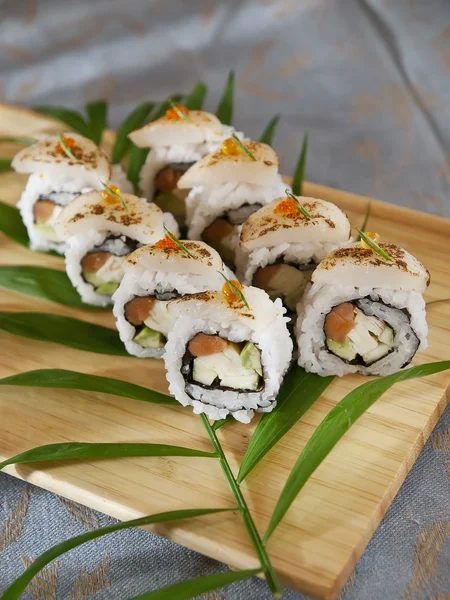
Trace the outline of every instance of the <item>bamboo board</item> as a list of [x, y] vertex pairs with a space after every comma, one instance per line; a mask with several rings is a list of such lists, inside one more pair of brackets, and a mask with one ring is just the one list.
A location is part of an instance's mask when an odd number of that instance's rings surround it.
[[[398, 384], [383, 396], [350, 430], [305, 486], [268, 544], [268, 551], [283, 585], [325, 599], [335, 599], [446, 406], [446, 391], [450, 378], [447, 372], [426, 379]], [[206, 450], [211, 450], [200, 420], [187, 409], [153, 405], [96, 393], [11, 387], [0, 389], [0, 460], [38, 445], [69, 441], [102, 442], [148, 442], [173, 444]], [[74, 461], [57, 464], [9, 466], [8, 473], [122, 520], [168, 510], [186, 508], [234, 506], [231, 494], [216, 460], [195, 458], [146, 458], [96, 461], [89, 464]], [[160, 361], [98, 355], [0, 333], [0, 377], [39, 368], [63, 368], [126, 380], [167, 392], [164, 370]], [[264, 532], [280, 492], [301, 449], [325, 415], [352, 387], [363, 382], [361, 377], [351, 376], [335, 381], [303, 418], [249, 475], [242, 488], [260, 533]], [[432, 280], [426, 300], [450, 298], [450, 264], [448, 252], [450, 221], [373, 200], [369, 229], [413, 252], [431, 270]], [[155, 532], [236, 568], [251, 568], [259, 566], [238, 513], [229, 513], [152, 528]], [[113, 327], [112, 315], [79, 311], [2, 290], [0, 294], [0, 310], [49, 312], [68, 315]], [[429, 308], [429, 349], [416, 358], [415, 364], [448, 358], [450, 304], [442, 303]], [[27, 110], [0, 105], [0, 134], [32, 135], [34, 131], [56, 130], [58, 125]], [[362, 224], [369, 199], [307, 183], [304, 194], [333, 201], [345, 210], [354, 224]], [[236, 474], [256, 421], [250, 427], [234, 422], [219, 431], [219, 437]], [[0, 263], [63, 267], [62, 260], [28, 251], [0, 234]], [[26, 178], [9, 173], [0, 175], [0, 200], [16, 203]], [[3, 146], [5, 156], [13, 150]]]

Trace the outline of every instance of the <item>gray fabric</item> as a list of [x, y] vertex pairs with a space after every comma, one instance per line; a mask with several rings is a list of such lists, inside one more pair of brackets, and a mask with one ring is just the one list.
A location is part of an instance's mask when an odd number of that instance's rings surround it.
[[[88, 100], [106, 96], [111, 102], [111, 122], [115, 126], [134, 105], [149, 99], [159, 100], [174, 92], [188, 90], [201, 78], [210, 85], [207, 107], [214, 110], [229, 68], [237, 69], [236, 125], [252, 137], [259, 136], [270, 117], [279, 112], [283, 115], [275, 145], [280, 154], [283, 173], [291, 173], [306, 129], [310, 135], [307, 177], [314, 181], [449, 217], [450, 146], [450, 6], [446, 0], [303, 0], [217, 1], [79, 0], [75, 2], [48, 0], [4, 0], [0, 2], [0, 97], [3, 101], [31, 105], [50, 103], [80, 108]], [[450, 479], [450, 413], [448, 409], [357, 566], [342, 597], [346, 600], [444, 599], [450, 597]], [[30, 590], [32, 598], [125, 598], [195, 575], [211, 573], [223, 567], [208, 559], [143, 531], [119, 533], [87, 545], [58, 560]], [[0, 591], [23, 571], [25, 562], [59, 540], [108, 523], [110, 519], [1, 474]], [[270, 597], [264, 582], [254, 580], [237, 584], [219, 594], [228, 600], [263, 600]], [[301, 595], [286, 592], [288, 600], [301, 599]]]

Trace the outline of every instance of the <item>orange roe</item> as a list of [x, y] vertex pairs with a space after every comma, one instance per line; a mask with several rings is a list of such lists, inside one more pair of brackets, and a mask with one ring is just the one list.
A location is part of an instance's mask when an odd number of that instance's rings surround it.
[[[102, 191], [102, 196], [105, 201], [110, 204], [112, 204], [118, 202], [119, 200], [116, 196], [109, 192], [110, 191], [106, 189]], [[121, 194], [120, 188], [114, 185], [111, 185], [109, 186], [108, 186], [113, 193], [118, 195], [119, 197]]]
[[169, 248], [174, 249], [178, 248], [178, 246], [175, 241], [171, 239], [167, 234], [163, 239], [160, 240], [155, 243], [155, 247], [160, 248]]
[[[66, 136], [62, 136], [63, 141], [68, 148], [73, 152], [77, 147], [76, 141], [71, 138]], [[65, 151], [61, 144], [58, 142], [56, 149], [56, 153], [57, 152], [61, 154], [65, 154]]]
[[[229, 304], [241, 299], [234, 291], [227, 281], [222, 287], [222, 294]], [[235, 280], [231, 280], [230, 282], [237, 290], [242, 291], [243, 287], [239, 282]]]
[[[379, 233], [375, 232], [364, 232], [367, 237], [373, 240], [377, 245], [379, 241], [380, 241], [381, 237]], [[361, 240], [361, 247], [365, 249], [371, 249], [371, 248], [362, 238]]]
[[302, 216], [295, 206], [293, 199], [287, 198], [279, 203], [274, 210], [274, 214], [281, 214], [288, 217], [293, 218], [300, 216]]
[[240, 154], [241, 150], [236, 142], [231, 138], [228, 138], [222, 143], [221, 147], [221, 151], [224, 155], [229, 156], [235, 156]]
[[172, 107], [166, 110], [166, 114], [165, 115], [167, 119], [174, 120], [179, 120], [183, 118], [179, 113], [181, 113], [187, 116], [189, 115], [189, 109], [184, 106], [180, 104], [175, 104], [176, 108]]

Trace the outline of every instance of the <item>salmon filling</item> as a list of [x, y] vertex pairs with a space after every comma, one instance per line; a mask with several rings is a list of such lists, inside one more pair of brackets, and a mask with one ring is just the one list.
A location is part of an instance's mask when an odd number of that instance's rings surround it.
[[163, 348], [167, 341], [167, 337], [175, 322], [175, 318], [171, 315], [169, 305], [171, 300], [178, 297], [177, 292], [169, 292], [171, 293], [158, 295], [160, 299], [154, 296], [136, 297], [128, 302], [125, 306], [125, 317], [129, 323], [135, 326], [137, 332], [133, 339], [134, 342], [146, 348]]
[[366, 315], [363, 311], [352, 303], [346, 302], [334, 307], [325, 318], [324, 327], [327, 348], [331, 352], [347, 362], [362, 362], [368, 366], [384, 357], [393, 350], [394, 342], [394, 333], [392, 328], [383, 320], [375, 316]]
[[171, 212], [178, 221], [184, 221], [186, 212], [185, 205], [185, 200], [190, 190], [181, 190], [177, 188], [177, 184], [181, 176], [195, 163], [173, 163], [161, 169], [156, 175], [154, 181], [154, 202], [165, 212]]
[[272, 300], [280, 298], [290, 311], [295, 311], [297, 303], [301, 300], [307, 284], [310, 282], [312, 273], [315, 267], [313, 264], [295, 266], [295, 265], [280, 263], [258, 268], [254, 275], [252, 284], [266, 291]]
[[50, 241], [60, 242], [61, 241], [54, 231], [54, 225], [59, 214], [64, 206], [68, 204], [77, 194], [69, 192], [51, 192], [47, 197], [42, 196], [35, 202], [33, 207], [34, 229], [43, 237]]
[[193, 383], [205, 387], [218, 389], [246, 391], [259, 391], [263, 385], [263, 372], [260, 353], [259, 349], [251, 342], [234, 343], [217, 335], [210, 335], [199, 333], [189, 341], [186, 353], [183, 359], [182, 373], [189, 383]]

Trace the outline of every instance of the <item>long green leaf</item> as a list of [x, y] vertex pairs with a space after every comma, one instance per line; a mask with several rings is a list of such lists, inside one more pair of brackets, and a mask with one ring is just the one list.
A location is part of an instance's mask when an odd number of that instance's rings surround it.
[[295, 195], [300, 196], [302, 195], [305, 168], [306, 164], [307, 151], [308, 147], [308, 135], [309, 134], [305, 133], [303, 139], [301, 151], [294, 174], [292, 186], [292, 190]]
[[91, 102], [86, 105], [86, 111], [89, 118], [89, 125], [91, 133], [91, 138], [98, 146], [101, 142], [103, 133], [107, 125], [107, 119], [108, 105], [106, 101], [100, 100]]
[[308, 373], [300, 367], [296, 366], [286, 377], [280, 390], [277, 400], [277, 407], [273, 412], [265, 414], [258, 424], [252, 436], [242, 461], [237, 479], [240, 484], [248, 474], [277, 443], [301, 418], [320, 396], [332, 381], [334, 377], [322, 377], [313, 373]]
[[[2, 596], [2, 600], [18, 600], [34, 577], [48, 564], [65, 553], [90, 541], [120, 530], [126, 529], [159, 523], [163, 523], [233, 510], [235, 509], [189, 509], [185, 510], [172, 511], [139, 518], [111, 525], [104, 528], [98, 529], [84, 533], [54, 546], [45, 552], [36, 559], [31, 564], [5, 591]], [[171, 600], [176, 598], [172, 595]]]
[[216, 115], [222, 123], [228, 125], [232, 125], [233, 117], [233, 112], [235, 79], [235, 75], [233, 71], [231, 71], [228, 76], [226, 84], [221, 98], [216, 112]]
[[198, 82], [193, 89], [189, 95], [183, 103], [189, 110], [201, 110], [203, 106], [206, 97], [207, 91], [207, 86], [202, 82]]
[[265, 144], [272, 145], [273, 139], [279, 122], [280, 116], [278, 113], [270, 121], [267, 125], [262, 134], [259, 140], [260, 142]]
[[146, 102], [135, 108], [125, 119], [117, 130], [116, 138], [112, 154], [112, 163], [115, 164], [119, 163], [123, 158], [127, 151], [129, 151], [132, 146], [132, 142], [128, 139], [128, 135], [134, 130], [143, 126], [147, 118], [154, 107], [154, 104]]
[[41, 113], [54, 118], [64, 123], [74, 130], [78, 132], [82, 135], [90, 139], [92, 138], [92, 134], [91, 129], [82, 115], [76, 111], [64, 108], [65, 107], [47, 106], [39, 106], [34, 109]]
[[73, 348], [101, 354], [124, 356], [129, 356], [124, 347], [117, 332], [111, 329], [72, 318], [59, 315], [40, 313], [22, 313], [0, 312], [0, 330], [31, 339], [56, 343]]
[[358, 418], [373, 405], [375, 401], [393, 385], [398, 382], [432, 375], [450, 369], [450, 361], [443, 361], [418, 366], [387, 376], [372, 380], [361, 385], [345, 396], [330, 412], [322, 421], [305, 446], [294, 466], [289, 476], [278, 500], [263, 541], [265, 544], [309, 478], [343, 436]]
[[216, 431], [225, 425], [231, 422], [235, 421], [235, 420], [231, 414], [229, 414], [223, 419], [215, 421], [212, 425], [212, 430]]
[[26, 228], [23, 222], [18, 209], [13, 206], [0, 202], [0, 231], [16, 242], [28, 248], [29, 244], [29, 240]]
[[11, 170], [11, 167], [12, 159], [6, 158], [0, 158], [0, 173], [2, 173], [7, 172]]
[[[75, 308], [85, 308], [97, 310], [100, 308], [84, 304], [65, 273], [61, 271], [48, 268], [31, 266], [0, 266], [0, 286], [20, 293], [40, 298]], [[108, 307], [104, 307], [103, 310], [108, 310]]]
[[28, 387], [37, 387], [61, 389], [71, 389], [98, 392], [151, 403], [173, 406], [179, 406], [176, 400], [169, 396], [141, 386], [112, 378], [86, 374], [68, 370], [54, 369], [43, 369], [30, 371], [0, 379], [0, 385]]
[[215, 458], [218, 454], [172, 445], [144, 443], [92, 443], [68, 442], [62, 443], [50, 444], [33, 448], [12, 457], [0, 463], [0, 471], [8, 465], [41, 462], [45, 461], [103, 459], [138, 457], [152, 457], [171, 456], [194, 457]]
[[36, 141], [36, 140], [31, 138], [13, 137], [1, 137], [0, 139], [0, 143], [13, 143], [18, 145], [29, 146], [33, 145]]
[[222, 573], [213, 575], [199, 577], [168, 586], [164, 588], [147, 593], [131, 598], [131, 600], [188, 600], [210, 591], [224, 587], [231, 584], [254, 576], [260, 573], [262, 569], [253, 569], [251, 570], [246, 570]]

